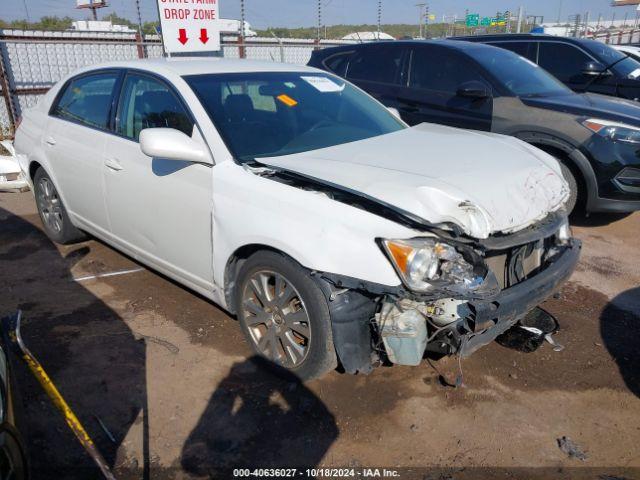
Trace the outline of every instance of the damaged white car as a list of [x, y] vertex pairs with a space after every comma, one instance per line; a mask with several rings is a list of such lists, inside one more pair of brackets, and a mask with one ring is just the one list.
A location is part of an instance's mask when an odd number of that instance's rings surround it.
[[47, 235], [59, 243], [74, 242], [86, 231], [214, 301], [236, 316], [254, 351], [310, 380], [340, 365], [349, 373], [368, 372], [383, 361], [417, 366], [427, 352], [468, 355], [515, 324], [570, 276], [578, 259], [580, 244], [572, 236], [563, 207], [569, 191], [554, 158], [514, 138], [425, 124], [410, 128], [374, 99], [342, 79], [311, 68], [270, 63], [213, 59], [121, 62], [83, 70], [58, 83], [34, 109], [26, 112], [16, 138]]
[[22, 171], [12, 144], [9, 140], [0, 141], [0, 192], [16, 192], [28, 190], [28, 184]]

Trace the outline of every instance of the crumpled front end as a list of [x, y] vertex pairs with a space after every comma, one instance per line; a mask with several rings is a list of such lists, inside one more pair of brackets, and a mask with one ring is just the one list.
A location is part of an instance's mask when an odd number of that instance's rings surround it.
[[[484, 240], [462, 243], [447, 240], [461, 252], [465, 252], [465, 259], [475, 263], [474, 272], [484, 271], [482, 281], [473, 288], [463, 288], [454, 282], [433, 282], [434, 288], [420, 293], [404, 286], [395, 290], [319, 273], [328, 295], [331, 310], [340, 309], [339, 322], [334, 321], [334, 341], [339, 356], [346, 370], [353, 373], [369, 371], [375, 362], [387, 362], [405, 365], [419, 365], [426, 353], [468, 356], [506, 331], [546, 299], [572, 275], [578, 260], [581, 244], [571, 236], [565, 214], [555, 213], [536, 225], [513, 234], [490, 237]], [[359, 308], [344, 312], [357, 304]]]

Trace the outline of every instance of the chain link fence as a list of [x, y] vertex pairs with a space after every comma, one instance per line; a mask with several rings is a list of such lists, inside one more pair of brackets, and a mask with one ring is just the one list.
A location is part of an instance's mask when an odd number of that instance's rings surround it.
[[[101, 32], [56, 32], [13, 30], [0, 30], [0, 138], [12, 138], [16, 124], [24, 109], [31, 107], [58, 81], [68, 74], [82, 67], [112, 61], [163, 57], [163, 50], [160, 38], [153, 35], [142, 38], [136, 34]], [[318, 43], [312, 40], [297, 40], [270, 38], [264, 39], [258, 38], [246, 39], [243, 45], [235, 37], [224, 37], [222, 44], [222, 56], [226, 58], [245, 58], [254, 60], [275, 61], [302, 65], [307, 63], [314, 49], [356, 42], [349, 41], [323, 42]]]

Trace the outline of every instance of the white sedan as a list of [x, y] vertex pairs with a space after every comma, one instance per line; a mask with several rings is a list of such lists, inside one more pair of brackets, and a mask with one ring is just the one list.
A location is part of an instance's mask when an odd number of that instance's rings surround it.
[[374, 99], [342, 79], [312, 68], [272, 63], [211, 59], [132, 61], [87, 68], [70, 75], [54, 87], [34, 109], [25, 112], [15, 140], [47, 234], [58, 243], [77, 242], [87, 232], [206, 297], [236, 315], [254, 351], [306, 379], [317, 377], [340, 364], [347, 373], [368, 372], [381, 361], [416, 366], [426, 353], [468, 355], [514, 325], [569, 277], [577, 262], [579, 245], [572, 237], [563, 208], [569, 192], [555, 159], [515, 138], [426, 124], [410, 128]]

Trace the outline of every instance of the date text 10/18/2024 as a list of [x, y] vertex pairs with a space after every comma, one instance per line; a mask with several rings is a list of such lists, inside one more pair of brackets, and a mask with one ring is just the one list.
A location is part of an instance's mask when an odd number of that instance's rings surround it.
[[297, 477], [310, 478], [400, 478], [400, 473], [396, 470], [384, 468], [320, 468], [298, 469], [293, 468], [259, 469], [241, 469], [233, 469], [233, 474], [234, 478], [247, 478], [251, 477], [266, 478], [293, 478]]

